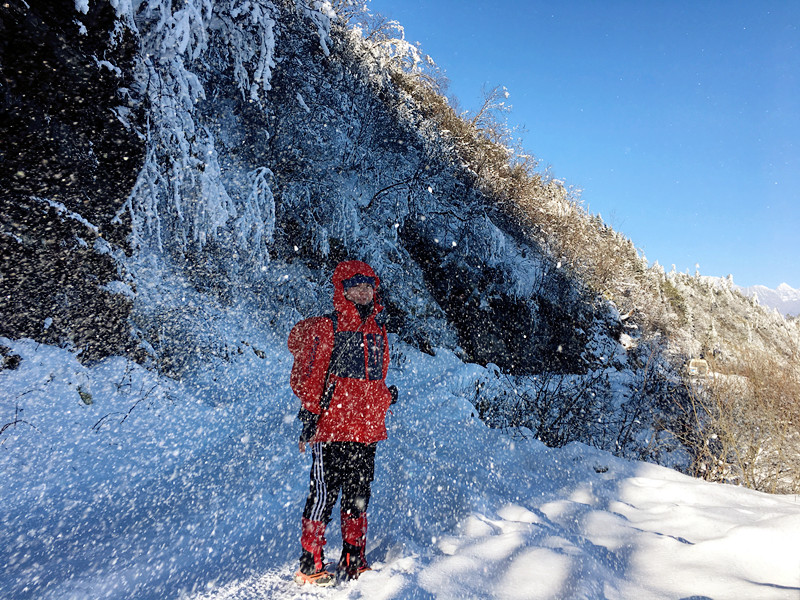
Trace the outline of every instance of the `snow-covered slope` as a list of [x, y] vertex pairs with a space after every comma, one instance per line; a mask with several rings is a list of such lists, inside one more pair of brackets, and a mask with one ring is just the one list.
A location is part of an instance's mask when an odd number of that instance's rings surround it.
[[[17, 370], [0, 370], [3, 432], [0, 436], [0, 505], [0, 587], [9, 599], [184, 599], [204, 600], [318, 597], [343, 598], [734, 598], [795, 599], [800, 593], [800, 557], [795, 549], [800, 530], [800, 500], [795, 496], [772, 496], [737, 487], [701, 482], [656, 465], [626, 461], [577, 443], [555, 451], [525, 437], [486, 428], [464, 396], [486, 369], [463, 363], [445, 349], [430, 357], [395, 341], [390, 378], [403, 392], [389, 419], [390, 438], [379, 446], [377, 471], [370, 508], [369, 557], [375, 569], [355, 582], [325, 593], [300, 589], [290, 580], [298, 554], [298, 525], [306, 490], [309, 458], [297, 452], [296, 403], [287, 384], [290, 359], [281, 335], [259, 338], [263, 359], [248, 345], [218, 368], [175, 383], [118, 357], [85, 368], [68, 351], [27, 341], [0, 340], [22, 358]], [[335, 557], [341, 543], [336, 522], [329, 530], [328, 556]]]
[[785, 283], [781, 283], [776, 289], [772, 289], [765, 286], [759, 285], [741, 288], [737, 286], [737, 289], [747, 296], [755, 298], [760, 305], [777, 310], [785, 316], [795, 316], [800, 315], [800, 290], [795, 289]]
[[[99, 203], [88, 191], [76, 205], [42, 198], [19, 221], [42, 226], [43, 235], [5, 236], [23, 251], [48, 237], [42, 206], [93, 234], [66, 227], [65, 239], [107, 260], [109, 274], [93, 283], [125, 304], [116, 328], [132, 335], [138, 362], [116, 356], [112, 346], [89, 354], [78, 330], [98, 330], [77, 318], [52, 318], [53, 298], [92, 315], [94, 305], [47, 293], [32, 314], [26, 294], [16, 311], [39, 341], [1, 340], [22, 358], [18, 369], [0, 369], [0, 524], [0, 590], [9, 598], [257, 598], [305, 596], [290, 583], [309, 459], [296, 453], [296, 402], [289, 390], [286, 333], [298, 318], [325, 312], [330, 295], [324, 283], [339, 257], [363, 257], [380, 272], [396, 338], [391, 377], [404, 391], [390, 418], [390, 439], [382, 444], [371, 512], [370, 555], [377, 570], [331, 595], [351, 598], [735, 596], [792, 598], [799, 589], [797, 558], [784, 548], [800, 531], [796, 499], [709, 485], [645, 464], [626, 462], [577, 444], [553, 451], [532, 440], [486, 427], [473, 407], [478, 381], [499, 380], [485, 399], [497, 413], [505, 402], [545, 398], [535, 413], [557, 421], [564, 435], [629, 453], [660, 451], [650, 384], [675, 381], [657, 343], [649, 348], [613, 305], [596, 296], [486, 197], [434, 119], [427, 119], [407, 91], [392, 85], [384, 63], [399, 60], [335, 25], [328, 2], [235, 0], [228, 2], [151, 0], [146, 2], [75, 3], [75, 12], [53, 26], [79, 29], [88, 10], [130, 43], [130, 60], [102, 66], [125, 71], [113, 100], [115, 116], [142, 149], [131, 185], [97, 218], [83, 209]], [[56, 260], [37, 270], [57, 281], [69, 262]], [[30, 21], [42, 7], [13, 2], [20, 21]], [[126, 230], [124, 241], [98, 235], [113, 223]], [[506, 372], [464, 363], [465, 356], [499, 364]], [[561, 403], [552, 390], [567, 387], [570, 403]], [[329, 538], [332, 557], [339, 542], [335, 526]], [[542, 436], [552, 431], [553, 420], [540, 423]], [[411, 348], [438, 348], [432, 357]], [[533, 427], [533, 411], [521, 416]]]

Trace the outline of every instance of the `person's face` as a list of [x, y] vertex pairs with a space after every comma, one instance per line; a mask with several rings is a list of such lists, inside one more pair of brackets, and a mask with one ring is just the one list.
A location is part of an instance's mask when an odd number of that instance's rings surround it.
[[366, 305], [373, 301], [374, 293], [373, 287], [367, 283], [362, 283], [344, 290], [344, 295], [346, 299], [356, 304]]

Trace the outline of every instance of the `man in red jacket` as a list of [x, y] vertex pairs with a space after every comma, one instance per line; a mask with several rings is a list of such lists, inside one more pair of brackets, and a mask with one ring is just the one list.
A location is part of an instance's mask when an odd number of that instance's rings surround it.
[[343, 547], [336, 573], [336, 579], [353, 579], [368, 568], [365, 556], [367, 515], [377, 442], [386, 438], [385, 415], [390, 405], [396, 398], [396, 387], [390, 391], [385, 382], [390, 356], [386, 330], [381, 313], [383, 309], [376, 293], [380, 281], [370, 266], [360, 261], [345, 261], [336, 266], [333, 276], [335, 314], [307, 319], [295, 326], [289, 336], [289, 347], [295, 358], [290, 381], [293, 390], [303, 405], [299, 416], [304, 424], [299, 446], [304, 453], [306, 443], [310, 443], [312, 455], [310, 489], [302, 519], [300, 568], [294, 577], [297, 582], [332, 586], [336, 580], [325, 568], [323, 551], [326, 527], [338, 496], [341, 491], [341, 524]]

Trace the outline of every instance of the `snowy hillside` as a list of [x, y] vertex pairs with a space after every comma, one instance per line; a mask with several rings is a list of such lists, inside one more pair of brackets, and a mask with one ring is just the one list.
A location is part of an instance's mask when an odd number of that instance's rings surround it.
[[[12, 170], [0, 170], [0, 253], [4, 257], [0, 310], [0, 591], [8, 599], [193, 599], [323, 597], [294, 587], [290, 577], [297, 560], [299, 516], [307, 488], [309, 457], [297, 453], [297, 401], [289, 389], [288, 329], [300, 319], [330, 311], [330, 272], [344, 257], [366, 260], [379, 272], [393, 350], [389, 379], [402, 393], [388, 420], [389, 438], [379, 449], [368, 541], [374, 572], [324, 598], [795, 598], [800, 592], [800, 561], [792, 545], [800, 533], [800, 506], [796, 496], [768, 496], [740, 488], [704, 483], [631, 457], [689, 470], [715, 460], [727, 481], [741, 481], [741, 466], [691, 452], [714, 447], [717, 432], [681, 418], [693, 406], [679, 369], [684, 350], [737, 339], [722, 327], [730, 322], [760, 341], [780, 337], [782, 356], [793, 356], [794, 333], [781, 318], [731, 321], [723, 308], [735, 300], [651, 270], [630, 241], [585, 214], [562, 184], [509, 163], [509, 149], [466, 127], [431, 86], [416, 45], [344, 26], [328, 2], [297, 0], [148, 0], [73, 2], [9, 0], [0, 13], [2, 88], [0, 132], [11, 148]], [[334, 526], [329, 537], [331, 557], [341, 542]], [[538, 224], [520, 216], [520, 206], [543, 219]], [[594, 238], [592, 257], [574, 254]], [[580, 269], [596, 274], [593, 286], [579, 277]], [[676, 322], [687, 340], [667, 337]]]
[[728, 289], [734, 290], [751, 299], [756, 304], [769, 310], [777, 310], [782, 316], [795, 316], [800, 314], [800, 291], [793, 288], [786, 283], [780, 284], [775, 290], [762, 285], [744, 287], [740, 286], [735, 283], [731, 274], [727, 277], [697, 276], [698, 280], [703, 281], [721, 290]]
[[[43, 197], [34, 177], [17, 179], [0, 240], [7, 262], [17, 265], [0, 289], [15, 302], [0, 307], [0, 335], [74, 348], [85, 362], [120, 354], [178, 380], [224, 363], [244, 345], [254, 347], [277, 326], [329, 310], [330, 295], [324, 285], [337, 262], [346, 258], [364, 259], [380, 273], [390, 332], [417, 349], [448, 348], [464, 361], [496, 365], [505, 377], [475, 400], [491, 405], [498, 422], [529, 427], [553, 446], [579, 440], [625, 455], [657, 460], [676, 449], [675, 437], [658, 424], [666, 408], [653, 409], [653, 397], [679, 394], [675, 362], [661, 336], [622, 319], [619, 308], [567, 269], [545, 233], [520, 221], [475, 169], [521, 174], [508, 166], [508, 152], [473, 130], [474, 152], [468, 160], [459, 153], [459, 139], [440, 119], [454, 113], [425, 83], [416, 47], [398, 39], [382, 39], [343, 26], [324, 2], [161, 2], [83, 3], [71, 14], [15, 3], [8, 28], [21, 45], [52, 35], [63, 53], [97, 51], [109, 58], [73, 75], [82, 82], [92, 81], [96, 69], [113, 73], [118, 86], [96, 109], [135, 139], [138, 150], [116, 157], [136, 175], [113, 194], [91, 187], [92, 171], [82, 188], [42, 185], [54, 198]], [[537, 175], [526, 180], [526, 198], [555, 216], [572, 209], [564, 186]], [[79, 119], [76, 123], [90, 153], [100, 132]], [[31, 96], [68, 94], [61, 80]], [[43, 69], [33, 49], [30, 62], [19, 67]], [[49, 124], [51, 107], [33, 106]], [[520, 402], [536, 406], [536, 410], [517, 410]], [[51, 161], [45, 151], [33, 162]]]
[[737, 286], [737, 289], [745, 295], [756, 299], [761, 306], [776, 310], [785, 316], [795, 316], [800, 315], [800, 290], [795, 289], [784, 283], [773, 289], [759, 285], [742, 288]]
[[[772, 496], [737, 487], [702, 482], [654, 465], [626, 461], [577, 443], [556, 451], [525, 437], [486, 428], [463, 395], [486, 370], [465, 364], [443, 349], [431, 357], [395, 341], [389, 380], [401, 387], [401, 399], [389, 417], [390, 438], [379, 446], [368, 551], [375, 570], [355, 582], [328, 592], [305, 591], [290, 580], [299, 552], [299, 518], [307, 487], [308, 458], [297, 452], [296, 402], [288, 386], [289, 357], [280, 335], [261, 339], [264, 359], [246, 346], [219, 370], [192, 375], [179, 384], [117, 357], [86, 368], [65, 350], [31, 342], [0, 340], [22, 359], [16, 369], [0, 370], [3, 428], [0, 438], [0, 505], [0, 588], [8, 599], [145, 599], [242, 600], [270, 598], [543, 598], [629, 599], [706, 597], [718, 599], [796, 599], [800, 593], [800, 555], [795, 551], [800, 529], [800, 501], [797, 496]], [[341, 541], [334, 525], [329, 536], [328, 555], [335, 556]], [[212, 401], [221, 384], [226, 393]]]

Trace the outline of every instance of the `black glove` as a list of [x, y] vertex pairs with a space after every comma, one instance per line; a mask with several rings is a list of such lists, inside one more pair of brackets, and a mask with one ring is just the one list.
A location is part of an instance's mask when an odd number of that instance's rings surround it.
[[391, 396], [391, 403], [392, 405], [396, 403], [397, 403], [399, 394], [398, 389], [395, 385], [393, 385], [388, 388], [390, 392]]
[[314, 437], [320, 415], [311, 412], [304, 408], [301, 408], [298, 414], [298, 419], [300, 419], [303, 425], [303, 429], [300, 438], [300, 442], [306, 443]]

